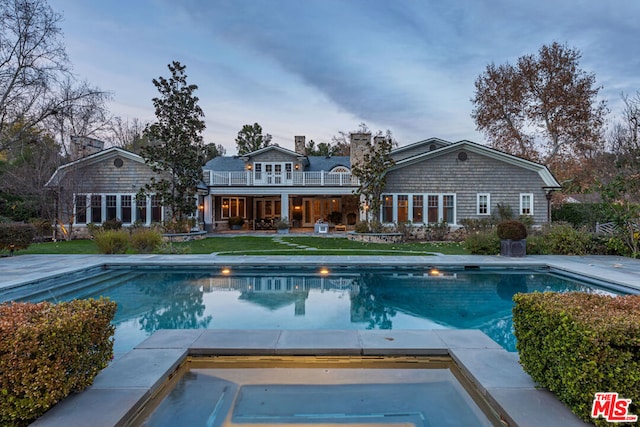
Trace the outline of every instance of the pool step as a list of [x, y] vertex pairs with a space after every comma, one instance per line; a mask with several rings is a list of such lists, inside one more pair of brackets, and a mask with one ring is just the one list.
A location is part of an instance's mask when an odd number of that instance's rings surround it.
[[2, 301], [26, 301], [37, 302], [45, 300], [51, 300], [55, 301], [64, 298], [64, 296], [84, 288], [92, 287], [108, 283], [111, 287], [111, 281], [120, 277], [124, 277], [130, 272], [124, 271], [116, 271], [100, 269], [96, 271], [85, 271], [76, 273], [66, 276], [30, 284], [9, 289], [1, 294]]

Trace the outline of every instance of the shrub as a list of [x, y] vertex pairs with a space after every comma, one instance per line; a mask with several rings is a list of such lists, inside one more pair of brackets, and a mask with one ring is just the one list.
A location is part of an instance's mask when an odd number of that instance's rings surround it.
[[128, 232], [125, 230], [107, 230], [97, 233], [94, 237], [95, 241], [99, 251], [104, 254], [125, 254], [127, 249], [129, 238]]
[[465, 229], [468, 233], [484, 232], [491, 231], [495, 225], [495, 221], [491, 218], [483, 218], [479, 219], [461, 219], [459, 222]]
[[428, 224], [427, 231], [427, 239], [431, 241], [442, 241], [446, 240], [446, 237], [449, 231], [449, 225], [444, 221], [433, 224]]
[[162, 235], [158, 231], [149, 229], [139, 229], [132, 232], [130, 236], [129, 243], [132, 249], [139, 253], [153, 253], [163, 242]]
[[357, 222], [356, 223], [354, 229], [356, 233], [367, 233], [370, 231], [369, 226], [369, 224], [365, 221], [359, 221]]
[[514, 220], [504, 220], [497, 225], [497, 233], [499, 238], [503, 240], [521, 240], [527, 238], [527, 230], [525, 226], [522, 222]]
[[527, 245], [526, 250], [529, 255], [542, 255], [549, 254], [548, 244], [547, 243], [546, 236], [542, 233], [537, 233], [527, 236]]
[[483, 255], [497, 255], [500, 251], [500, 240], [494, 231], [488, 232], [470, 233], [466, 238], [464, 242], [464, 248], [472, 254]]
[[8, 303], [0, 305], [0, 394], [0, 424], [4, 426], [23, 426], [41, 415], [57, 402], [73, 392], [82, 390], [91, 384], [99, 371], [107, 366], [113, 355], [113, 336], [115, 328], [111, 325], [117, 306], [115, 302], [100, 300], [78, 300], [56, 304], [46, 303]]
[[35, 239], [38, 241], [42, 241], [51, 237], [53, 233], [53, 227], [49, 221], [37, 219], [34, 219], [29, 222], [35, 227]]
[[611, 297], [600, 295], [574, 292], [565, 294], [542, 293], [517, 294], [514, 298], [513, 320], [521, 364], [526, 372], [540, 385], [549, 389], [578, 416], [597, 425], [609, 425], [605, 420], [589, 418], [595, 392], [615, 391], [624, 398], [633, 400], [629, 412], [638, 415], [640, 407], [640, 330], [640, 296]]
[[591, 231], [595, 231], [595, 224], [598, 222], [608, 222], [610, 219], [606, 204], [602, 203], [564, 203], [552, 209], [552, 221], [567, 222], [577, 228], [584, 227], [588, 227]]
[[548, 230], [545, 235], [545, 239], [549, 254], [562, 255], [583, 255], [588, 254], [591, 246], [591, 236], [589, 233], [578, 231], [568, 224], [553, 224]]
[[36, 233], [36, 229], [32, 224], [18, 223], [0, 223], [0, 250], [11, 250], [26, 249], [33, 241]]
[[240, 226], [244, 225], [244, 218], [240, 216], [233, 216], [229, 218], [228, 222], [230, 227], [236, 226]]
[[117, 219], [111, 219], [103, 222], [102, 227], [103, 230], [120, 230], [122, 227], [122, 221], [121, 221]]

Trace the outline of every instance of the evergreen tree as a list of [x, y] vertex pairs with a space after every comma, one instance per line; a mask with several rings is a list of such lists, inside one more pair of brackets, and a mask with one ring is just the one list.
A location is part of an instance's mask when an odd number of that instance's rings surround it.
[[152, 98], [155, 109], [156, 121], [145, 128], [144, 135], [149, 141], [149, 145], [142, 148], [142, 155], [151, 169], [159, 174], [159, 178], [152, 178], [151, 182], [141, 191], [145, 194], [156, 194], [163, 206], [169, 208], [172, 222], [179, 223], [196, 212], [195, 197], [198, 183], [201, 179], [204, 156], [203, 138], [201, 134], [205, 127], [203, 110], [198, 106], [198, 98], [194, 94], [198, 85], [188, 84], [184, 66], [174, 60], [168, 67], [171, 73], [170, 79], [160, 77], [152, 81], [160, 93], [160, 97]]
[[263, 134], [262, 128], [257, 122], [252, 125], [244, 125], [242, 129], [238, 133], [236, 141], [238, 155], [243, 155], [266, 147], [270, 145], [272, 137], [270, 134]]

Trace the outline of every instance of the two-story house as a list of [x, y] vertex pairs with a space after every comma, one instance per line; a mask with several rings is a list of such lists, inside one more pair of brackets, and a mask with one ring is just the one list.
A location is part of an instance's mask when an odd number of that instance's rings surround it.
[[[358, 179], [351, 174], [351, 166], [360, 159], [371, 134], [351, 134], [350, 156], [309, 156], [305, 154], [305, 136], [295, 136], [294, 151], [274, 145], [240, 156], [224, 156], [211, 159], [203, 168], [203, 183], [194, 202], [198, 204], [198, 220], [209, 232], [228, 228], [229, 218], [237, 216], [245, 219], [245, 228], [254, 229], [270, 227], [276, 219], [285, 218], [299, 227], [312, 227], [320, 220], [352, 226], [366, 216], [354, 191], [358, 186]], [[383, 223], [411, 222], [417, 224], [445, 222], [456, 227], [462, 218], [481, 218], [490, 216], [499, 204], [508, 205], [516, 215], [531, 215], [536, 224], [548, 222], [550, 193], [561, 187], [546, 167], [469, 141], [449, 142], [434, 138], [397, 148], [391, 152], [396, 164], [386, 172], [386, 184], [380, 217]], [[80, 228], [91, 222], [96, 223], [117, 218], [127, 225], [136, 222], [147, 225], [164, 220], [164, 210], [153, 196], [143, 199], [136, 198], [136, 194], [153, 173], [140, 156], [118, 148], [110, 148], [59, 167], [46, 186], [57, 190], [59, 215], [63, 222]]]

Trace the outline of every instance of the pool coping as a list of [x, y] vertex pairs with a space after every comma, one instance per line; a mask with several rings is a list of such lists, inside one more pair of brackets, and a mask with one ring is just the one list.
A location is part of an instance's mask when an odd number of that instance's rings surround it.
[[549, 391], [538, 387], [520, 365], [516, 353], [509, 353], [480, 331], [474, 330], [160, 330], [102, 371], [89, 388], [66, 398], [33, 423], [32, 426], [66, 426], [71, 425], [124, 426], [189, 356], [217, 355], [254, 356], [449, 356], [457, 366], [509, 426], [587, 426]]

